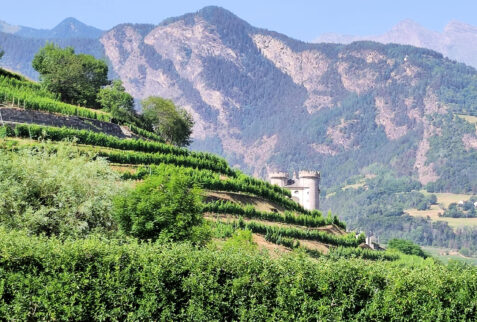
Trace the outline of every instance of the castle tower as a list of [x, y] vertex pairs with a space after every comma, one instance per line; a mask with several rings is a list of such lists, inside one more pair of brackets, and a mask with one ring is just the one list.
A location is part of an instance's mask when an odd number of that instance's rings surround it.
[[284, 187], [286, 184], [287, 186], [288, 177], [288, 173], [282, 172], [273, 172], [269, 174], [270, 182], [272, 184], [279, 185], [277, 186]]
[[309, 188], [309, 202], [307, 206], [305, 203], [304, 207], [309, 210], [319, 209], [319, 197], [320, 191], [319, 187], [320, 181], [320, 172], [316, 171], [300, 171], [299, 176], [301, 185]]

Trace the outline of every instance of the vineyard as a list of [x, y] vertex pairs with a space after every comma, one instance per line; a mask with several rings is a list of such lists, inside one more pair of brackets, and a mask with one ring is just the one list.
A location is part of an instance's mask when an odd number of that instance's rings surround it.
[[[263, 236], [267, 242], [284, 246], [290, 249], [303, 248], [311, 255], [317, 256], [321, 253], [314, 249], [301, 246], [299, 241], [310, 241], [326, 247], [330, 253], [376, 260], [385, 258], [384, 254], [374, 255], [374, 251], [366, 251], [355, 248], [364, 241], [362, 234], [357, 238], [354, 233], [345, 233], [346, 225], [335, 216], [329, 214], [326, 218], [317, 210], [309, 211], [291, 199], [290, 191], [244, 174], [236, 169], [232, 169], [224, 159], [208, 153], [195, 152], [163, 143], [160, 137], [136, 125], [128, 124], [130, 131], [145, 139], [122, 139], [108, 134], [63, 127], [57, 127], [34, 124], [9, 124], [0, 128], [0, 136], [9, 141], [24, 140], [23, 144], [13, 149], [33, 148], [47, 141], [51, 149], [55, 149], [57, 143], [64, 141], [73, 142], [82, 153], [93, 154], [127, 170], [122, 172], [121, 177], [123, 181], [141, 181], [151, 175], [183, 172], [206, 191], [216, 191], [241, 194], [270, 201], [286, 211], [276, 211], [268, 212], [256, 210], [255, 205], [207, 197], [202, 210], [207, 218], [229, 231], [240, 229], [246, 229]], [[0, 101], [27, 109], [39, 110], [44, 112], [79, 116], [84, 118], [110, 122], [114, 121], [108, 113], [63, 103], [54, 95], [48, 92], [39, 85], [19, 77], [13, 77], [7, 73], [0, 75]]]
[[140, 138], [131, 138], [127, 130], [102, 132], [102, 126], [82, 130], [75, 128], [40, 125], [22, 114], [21, 122], [1, 120], [0, 129], [0, 315], [3, 320], [195, 320], [199, 321], [220, 320], [302, 320], [368, 320], [372, 321], [405, 320], [474, 320], [477, 315], [477, 276], [475, 268], [458, 265], [443, 265], [412, 243], [396, 239], [385, 251], [371, 249], [363, 233], [346, 231], [346, 224], [334, 214], [305, 209], [291, 198], [290, 191], [249, 176], [232, 167], [222, 158], [208, 153], [196, 152], [164, 143], [161, 137], [140, 126], [113, 119], [109, 113], [63, 103], [40, 85], [0, 69], [0, 102], [7, 106], [3, 110], [39, 115], [34, 109], [51, 116], [60, 114], [79, 116], [86, 122], [117, 122]]

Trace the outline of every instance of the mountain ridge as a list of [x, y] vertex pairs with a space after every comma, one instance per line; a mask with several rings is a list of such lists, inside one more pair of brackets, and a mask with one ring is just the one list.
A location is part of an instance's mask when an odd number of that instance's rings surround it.
[[436, 31], [428, 29], [411, 19], [407, 19], [399, 22], [387, 32], [380, 34], [363, 36], [353, 35], [347, 35], [332, 33], [323, 34], [317, 37], [313, 42], [318, 43], [323, 42], [348, 44], [354, 41], [370, 40], [380, 42], [385, 44], [392, 43], [417, 46], [438, 51], [451, 58], [470, 65], [477, 68], [477, 61], [476, 57], [477, 51], [472, 45], [477, 39], [477, 27], [471, 25], [457, 20], [452, 20], [444, 27], [442, 31]]

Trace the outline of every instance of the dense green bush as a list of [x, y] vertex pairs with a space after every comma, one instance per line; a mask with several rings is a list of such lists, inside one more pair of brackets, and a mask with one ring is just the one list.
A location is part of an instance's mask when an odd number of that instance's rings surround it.
[[429, 256], [422, 250], [420, 246], [410, 241], [401, 239], [391, 239], [388, 243], [388, 245], [387, 245], [389, 249], [395, 249], [405, 254], [412, 255], [414, 255], [425, 258]]
[[100, 159], [95, 160], [84, 154], [80, 155], [76, 149], [67, 145], [59, 145], [54, 153], [48, 151], [48, 145], [40, 145], [35, 149], [25, 149], [13, 154], [0, 148], [0, 223], [11, 228], [22, 228], [36, 234], [43, 233], [50, 235], [82, 236], [96, 230], [102, 231], [113, 230], [116, 226], [111, 215], [113, 197], [122, 190], [122, 184], [117, 175], [112, 171], [104, 160]]
[[477, 268], [460, 266], [446, 267], [429, 262], [419, 267], [404, 266], [390, 262], [370, 262], [359, 259], [347, 259], [329, 260], [325, 258], [311, 259], [299, 254], [272, 259], [262, 254], [241, 251], [235, 248], [224, 251], [204, 248], [199, 250], [187, 245], [166, 245], [108, 240], [92, 238], [63, 242], [42, 237], [30, 237], [23, 233], [9, 232], [0, 228], [0, 316], [6, 320], [160, 320], [209, 321], [213, 320], [288, 321], [337, 321], [341, 320], [384, 321], [404, 320], [423, 321], [474, 320], [477, 315]]
[[201, 196], [201, 191], [191, 178], [180, 172], [151, 176], [142, 183], [138, 184], [135, 189], [120, 197], [115, 200], [114, 213], [122, 231], [129, 235], [145, 240], [146, 239], [154, 240], [158, 239], [165, 240], [192, 240], [197, 243], [202, 241], [201, 228], [203, 224]]

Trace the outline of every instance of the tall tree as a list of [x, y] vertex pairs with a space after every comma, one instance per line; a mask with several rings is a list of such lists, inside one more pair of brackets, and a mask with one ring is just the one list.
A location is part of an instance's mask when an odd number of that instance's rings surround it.
[[143, 117], [151, 126], [155, 132], [167, 142], [179, 146], [188, 146], [191, 142], [190, 137], [194, 123], [192, 116], [184, 109], [176, 106], [171, 100], [167, 100], [160, 97], [149, 97], [141, 102], [143, 113]]
[[75, 54], [73, 47], [62, 48], [49, 42], [46, 46], [39, 50], [32, 62], [33, 68], [39, 72], [41, 80], [47, 89], [55, 93], [60, 94], [62, 100], [69, 103], [96, 108], [101, 107], [96, 99], [97, 94], [101, 87], [108, 84], [107, 76], [108, 70], [107, 64], [103, 61], [97, 59], [90, 55], [82, 54]]
[[4, 53], [4, 51], [2, 50], [0, 50], [0, 59], [3, 57]]

